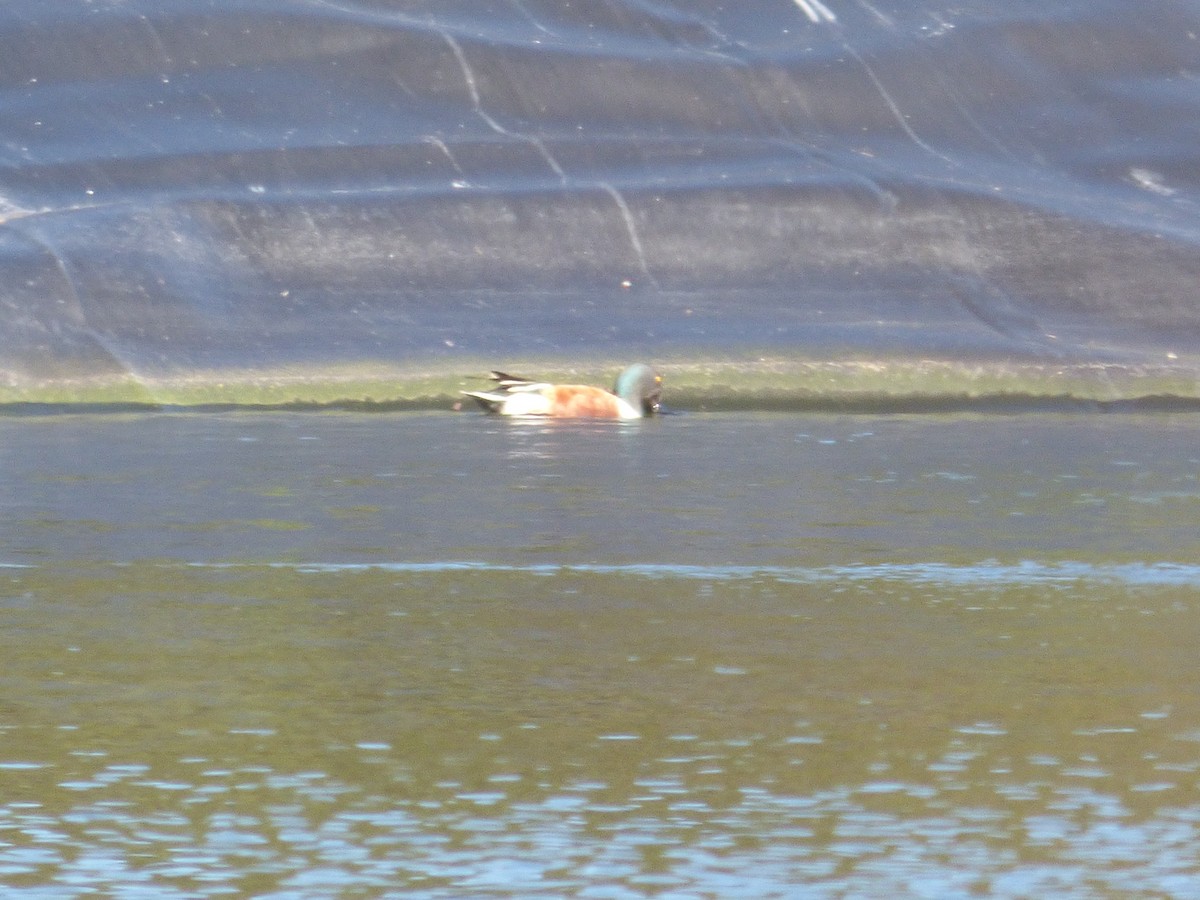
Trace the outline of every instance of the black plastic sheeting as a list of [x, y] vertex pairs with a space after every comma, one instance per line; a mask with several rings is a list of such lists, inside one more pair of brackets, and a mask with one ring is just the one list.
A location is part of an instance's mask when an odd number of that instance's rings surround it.
[[13, 380], [121, 372], [184, 372], [216, 367], [494, 358], [620, 356], [635, 352], [714, 355], [745, 347], [817, 355], [1146, 359], [1187, 357], [1200, 332], [1200, 3], [1165, 0], [955, 0], [758, 0], [752, 3], [694, 0], [11, 0], [0, 7], [0, 376]]

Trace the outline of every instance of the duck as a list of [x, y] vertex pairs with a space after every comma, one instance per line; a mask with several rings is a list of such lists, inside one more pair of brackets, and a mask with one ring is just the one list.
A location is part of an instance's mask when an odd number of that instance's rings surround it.
[[649, 364], [637, 363], [626, 368], [618, 377], [613, 390], [583, 384], [556, 384], [529, 380], [496, 370], [490, 372], [490, 378], [497, 383], [497, 388], [490, 391], [464, 391], [460, 393], [475, 400], [486, 412], [505, 416], [579, 418], [634, 419], [647, 417], [659, 412], [662, 378]]

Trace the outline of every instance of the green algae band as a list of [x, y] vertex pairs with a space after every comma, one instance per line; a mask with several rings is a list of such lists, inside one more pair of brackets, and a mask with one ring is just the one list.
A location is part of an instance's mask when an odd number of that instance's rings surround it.
[[[1200, 368], [1177, 359], [1164, 364], [1054, 364], [912, 360], [810, 361], [760, 358], [714, 362], [669, 361], [657, 364], [664, 374], [664, 409], [671, 411], [791, 410], [934, 411], [941, 409], [1012, 409], [1134, 404], [1143, 406], [1189, 408], [1200, 402]], [[460, 391], [485, 385], [486, 361], [480, 360], [472, 370], [443, 365], [436, 371], [380, 366], [347, 366], [280, 371], [248, 370], [200, 371], [174, 376], [135, 377], [128, 375], [71, 379], [38, 379], [0, 385], [0, 409], [11, 413], [29, 409], [84, 408], [96, 411], [147, 408], [346, 408], [383, 411], [459, 409]], [[607, 383], [622, 363], [567, 366], [561, 358], [505, 361], [507, 367], [539, 377]]]

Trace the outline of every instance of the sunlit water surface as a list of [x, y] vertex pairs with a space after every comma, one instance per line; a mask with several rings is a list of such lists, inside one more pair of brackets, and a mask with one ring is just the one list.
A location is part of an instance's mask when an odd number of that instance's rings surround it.
[[253, 897], [500, 896], [657, 897], [1197, 895], [1200, 763], [1200, 464], [1196, 418], [1184, 415], [875, 416], [695, 414], [625, 425], [532, 425], [450, 414], [324, 414], [6, 417], [0, 423], [0, 882], [18, 897]]

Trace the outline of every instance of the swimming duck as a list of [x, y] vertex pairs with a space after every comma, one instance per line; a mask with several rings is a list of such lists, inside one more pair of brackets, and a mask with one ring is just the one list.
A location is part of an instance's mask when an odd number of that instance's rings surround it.
[[579, 418], [609, 418], [632, 419], [651, 415], [659, 410], [662, 379], [650, 366], [641, 363], [630, 366], [619, 375], [613, 391], [589, 385], [547, 383], [530, 381], [493, 370], [489, 376], [499, 384], [494, 391], [461, 391], [464, 395], [472, 397], [486, 412], [509, 416], [533, 416]]

